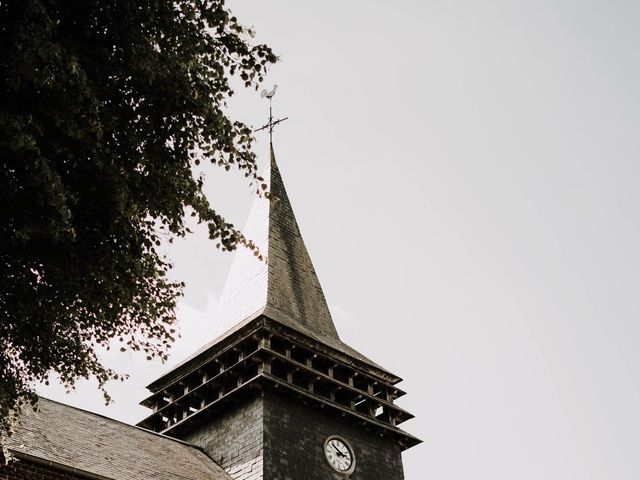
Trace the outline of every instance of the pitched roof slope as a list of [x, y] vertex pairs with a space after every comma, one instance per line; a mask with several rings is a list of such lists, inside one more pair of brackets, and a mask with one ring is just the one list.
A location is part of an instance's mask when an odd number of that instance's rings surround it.
[[191, 480], [196, 479], [231, 480], [230, 476], [203, 452], [191, 445], [89, 412], [40, 397], [36, 413], [30, 407], [25, 408], [12, 436], [6, 440], [6, 447], [17, 455], [22, 454], [114, 480]]
[[205, 350], [231, 332], [262, 314], [346, 354], [379, 368], [376, 364], [341, 341], [335, 327], [323, 291], [304, 242], [275, 159], [272, 145], [270, 151], [270, 163], [263, 176], [269, 184], [270, 198], [256, 197], [243, 235], [255, 242], [261, 252], [267, 256], [266, 261], [259, 261], [251, 251], [241, 248], [236, 253], [219, 305], [213, 328], [214, 340], [201, 349], [197, 354]]

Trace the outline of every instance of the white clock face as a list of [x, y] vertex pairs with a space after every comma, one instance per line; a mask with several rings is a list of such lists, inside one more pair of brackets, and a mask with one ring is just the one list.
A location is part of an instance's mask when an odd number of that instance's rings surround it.
[[333, 469], [342, 474], [346, 475], [352, 473], [355, 466], [355, 457], [351, 448], [344, 439], [336, 436], [331, 436], [326, 441], [324, 451], [326, 459]]

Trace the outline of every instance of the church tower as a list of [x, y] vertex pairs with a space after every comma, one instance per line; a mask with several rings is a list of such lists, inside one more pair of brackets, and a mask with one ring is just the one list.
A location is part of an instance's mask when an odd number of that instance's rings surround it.
[[152, 394], [141, 403], [154, 411], [139, 426], [198, 445], [236, 480], [319, 480], [348, 478], [354, 480], [403, 480], [401, 452], [421, 441], [397, 427], [413, 416], [393, 403], [404, 392], [395, 385], [402, 380], [340, 341], [322, 290], [296, 221], [271, 146], [270, 163], [264, 176], [269, 181], [270, 198], [256, 198], [244, 233], [267, 257], [261, 260], [244, 248], [237, 252], [222, 296], [215, 324], [217, 331], [213, 340], [181, 364], [148, 386]]

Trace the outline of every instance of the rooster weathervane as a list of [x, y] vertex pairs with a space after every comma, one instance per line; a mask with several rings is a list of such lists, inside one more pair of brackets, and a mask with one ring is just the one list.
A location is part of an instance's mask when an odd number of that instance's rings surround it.
[[283, 118], [274, 120], [272, 113], [272, 100], [275, 95], [278, 85], [275, 83], [271, 91], [268, 91], [264, 88], [261, 93], [261, 99], [266, 97], [269, 101], [269, 119], [267, 123], [261, 127], [253, 131], [255, 132], [262, 131], [268, 129], [269, 135], [270, 145], [272, 142], [273, 128], [280, 123], [288, 119], [288, 117]]

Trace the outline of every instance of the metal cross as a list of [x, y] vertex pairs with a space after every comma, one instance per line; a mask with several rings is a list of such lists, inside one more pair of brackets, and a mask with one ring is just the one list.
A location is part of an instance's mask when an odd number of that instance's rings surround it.
[[272, 143], [273, 128], [280, 123], [288, 119], [288, 117], [283, 118], [279, 119], [274, 119], [272, 113], [272, 99], [275, 94], [276, 86], [274, 86], [273, 90], [267, 94], [266, 90], [263, 90], [262, 95], [264, 97], [266, 96], [269, 100], [269, 120], [266, 124], [261, 127], [254, 130], [254, 132], [262, 131], [268, 129], [269, 131], [269, 135], [270, 143]]

